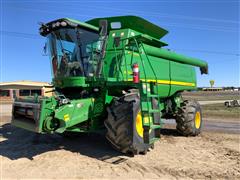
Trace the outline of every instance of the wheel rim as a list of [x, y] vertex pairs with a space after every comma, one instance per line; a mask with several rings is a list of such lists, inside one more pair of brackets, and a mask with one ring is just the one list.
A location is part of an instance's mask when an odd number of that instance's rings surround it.
[[201, 117], [200, 112], [196, 112], [195, 119], [195, 126], [198, 130], [200, 128], [201, 122]]
[[138, 135], [143, 138], [143, 130], [142, 121], [142, 117], [141, 112], [138, 112], [136, 119], [136, 130]]

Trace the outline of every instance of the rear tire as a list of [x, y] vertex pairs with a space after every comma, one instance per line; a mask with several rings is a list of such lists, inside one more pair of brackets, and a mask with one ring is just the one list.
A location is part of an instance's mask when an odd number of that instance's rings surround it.
[[108, 108], [108, 117], [105, 121], [104, 123], [107, 129], [107, 132], [106, 137], [116, 150], [131, 155], [142, 154], [146, 154], [149, 148], [153, 146], [152, 144], [144, 144], [143, 137], [140, 136], [143, 136], [139, 132], [139, 125], [137, 131], [136, 125], [136, 121], [138, 114], [139, 116], [140, 108], [140, 100], [138, 94], [134, 93], [130, 93], [114, 101], [113, 101], [112, 105]]
[[178, 113], [176, 117], [176, 121], [177, 125], [176, 128], [179, 133], [185, 136], [196, 136], [200, 134], [202, 126], [202, 114], [200, 104], [196, 101], [191, 101], [185, 100], [182, 104], [181, 108], [179, 108]]
[[230, 103], [229, 102], [225, 102], [224, 104], [226, 107], [230, 107]]

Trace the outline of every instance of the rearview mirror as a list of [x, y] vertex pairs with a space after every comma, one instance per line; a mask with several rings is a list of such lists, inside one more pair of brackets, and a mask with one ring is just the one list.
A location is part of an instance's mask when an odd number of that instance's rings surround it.
[[99, 22], [100, 34], [99, 32], [100, 36], [107, 36], [108, 23], [107, 20], [100, 20]]
[[44, 56], [48, 56], [48, 50], [47, 43], [45, 43], [43, 47], [42, 55]]

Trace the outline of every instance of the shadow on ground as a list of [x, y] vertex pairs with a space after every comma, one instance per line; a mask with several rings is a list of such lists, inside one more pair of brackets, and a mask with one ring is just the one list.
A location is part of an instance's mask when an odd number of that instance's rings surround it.
[[[104, 135], [98, 134], [82, 134], [73, 138], [67, 137], [67, 138], [57, 134], [45, 134], [45, 135], [33, 133], [13, 126], [9, 123], [7, 123], [0, 127], [0, 135], [5, 139], [0, 144], [0, 155], [8, 158], [14, 160], [21, 158], [25, 158], [32, 159], [37, 155], [41, 154], [45, 152], [58, 150], [63, 149], [73, 152], [75, 152], [103, 161], [115, 157], [120, 157], [116, 162], [117, 163], [121, 161], [123, 154], [118, 152], [112, 148], [108, 141], [105, 139]], [[162, 134], [169, 136], [179, 136], [176, 130], [172, 129], [162, 129]]]
[[161, 135], [170, 136], [183, 136], [174, 128], [162, 128], [161, 131]]

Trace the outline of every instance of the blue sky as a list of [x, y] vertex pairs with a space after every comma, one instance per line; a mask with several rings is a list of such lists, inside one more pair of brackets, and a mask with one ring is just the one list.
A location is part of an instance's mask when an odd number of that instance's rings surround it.
[[140, 16], [170, 31], [162, 40], [169, 44], [168, 48], [180, 53], [186, 55], [202, 59], [209, 63], [209, 75], [200, 75], [199, 71], [197, 68], [198, 86], [209, 86], [209, 79], [215, 80], [215, 86], [240, 86], [240, 78], [239, 71], [240, 67], [239, 56], [239, 1], [225, 0], [184, 0], [180, 1], [176, 0], [154, 0], [144, 1], [138, 0], [106, 1], [79, 1], [71, 0], [67, 1], [25, 0], [1, 0], [1, 22], [0, 37], [1, 41], [0, 48], [0, 56], [1, 60], [0, 67], [0, 81], [30, 80], [51, 82], [51, 73], [49, 60], [47, 56], [43, 56], [42, 50], [46, 40], [38, 34], [39, 22], [46, 22], [63, 17], [67, 17], [83, 21], [93, 18], [98, 17], [125, 15], [135, 15]]

